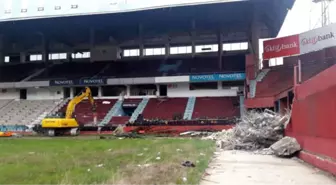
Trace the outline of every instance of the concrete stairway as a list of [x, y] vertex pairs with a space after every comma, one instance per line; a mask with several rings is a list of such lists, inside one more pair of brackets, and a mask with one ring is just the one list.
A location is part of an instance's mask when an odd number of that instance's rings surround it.
[[132, 123], [137, 120], [138, 116], [143, 112], [149, 100], [149, 98], [143, 98], [139, 105], [138, 106], [133, 113], [129, 121], [130, 122]]
[[192, 118], [194, 108], [196, 100], [196, 98], [194, 97], [189, 97], [186, 108], [184, 114], [183, 119], [186, 120], [191, 120]]
[[112, 117], [117, 116], [120, 111], [120, 110], [122, 107], [123, 100], [118, 100], [114, 105], [109, 111], [104, 118], [100, 123], [99, 126], [104, 126], [108, 124], [112, 118]]

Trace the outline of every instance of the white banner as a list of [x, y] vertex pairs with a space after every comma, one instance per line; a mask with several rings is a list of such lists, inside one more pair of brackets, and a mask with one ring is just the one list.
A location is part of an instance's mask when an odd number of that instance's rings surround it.
[[305, 32], [299, 35], [300, 47], [300, 54], [303, 54], [315, 51], [324, 49], [325, 48], [336, 46], [336, 24], [331, 24], [331, 25], [324, 27]]

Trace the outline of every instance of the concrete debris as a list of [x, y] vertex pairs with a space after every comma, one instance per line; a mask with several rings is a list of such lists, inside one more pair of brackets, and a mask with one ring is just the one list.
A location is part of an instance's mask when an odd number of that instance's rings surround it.
[[261, 150], [258, 150], [254, 151], [254, 154], [265, 155], [274, 155], [274, 153], [272, 149], [270, 148], [265, 148]]
[[156, 160], [160, 160], [162, 158], [160, 157], [156, 157]]
[[185, 177], [182, 178], [183, 182], [187, 182], [187, 178]]
[[203, 131], [189, 131], [181, 133], [178, 135], [183, 136], [190, 136], [195, 137], [204, 136], [208, 136], [212, 134], [213, 134], [213, 132]]
[[143, 156], [143, 153], [139, 153], [139, 154], [136, 155], [138, 156]]
[[276, 156], [283, 157], [287, 157], [291, 156], [297, 152], [301, 150], [301, 148], [299, 144], [295, 138], [289, 137], [285, 137], [275, 143], [270, 147], [272, 151], [273, 151]]
[[181, 152], [183, 150], [180, 149], [176, 149], [177, 152]]
[[143, 168], [145, 168], [151, 166], [151, 164], [142, 164], [144, 165], [138, 164], [138, 167]]
[[184, 163], [183, 161], [181, 165], [185, 167], [195, 167], [195, 164], [189, 161], [184, 161]]
[[122, 125], [118, 125], [117, 127], [113, 132], [114, 135], [120, 135], [125, 133], [124, 130], [124, 126]]
[[221, 131], [223, 132], [214, 133], [201, 139], [205, 139], [210, 140], [215, 140], [218, 147], [225, 150], [244, 150], [255, 151], [260, 154], [269, 155], [274, 153], [268, 149], [271, 145], [283, 138], [284, 134], [284, 130], [288, 123], [290, 119], [290, 112], [286, 113], [285, 115], [281, 115], [269, 110], [266, 110], [262, 112], [253, 111], [245, 112], [245, 114], [236, 124], [234, 128]]
[[103, 164], [99, 164], [95, 167], [103, 167], [104, 165]]

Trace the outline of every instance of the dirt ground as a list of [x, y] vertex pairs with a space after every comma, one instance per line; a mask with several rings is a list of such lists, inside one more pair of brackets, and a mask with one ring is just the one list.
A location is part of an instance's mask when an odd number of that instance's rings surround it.
[[315, 185], [319, 184], [328, 185], [336, 185], [336, 180], [332, 176], [327, 174], [296, 159], [284, 159], [273, 156], [258, 155], [251, 153], [240, 151], [219, 151], [211, 163], [204, 176], [201, 185], [210, 185], [225, 184], [236, 185], [241, 184], [258, 185], [281, 184], [285, 184], [292, 185], [296, 184]]

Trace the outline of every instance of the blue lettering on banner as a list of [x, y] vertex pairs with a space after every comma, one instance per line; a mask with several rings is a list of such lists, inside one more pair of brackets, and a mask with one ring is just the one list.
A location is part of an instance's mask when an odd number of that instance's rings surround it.
[[234, 81], [245, 80], [246, 76], [245, 73], [233, 73], [229, 74], [219, 74], [201, 75], [194, 75], [190, 76], [190, 82], [201, 82], [218, 81]]

